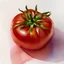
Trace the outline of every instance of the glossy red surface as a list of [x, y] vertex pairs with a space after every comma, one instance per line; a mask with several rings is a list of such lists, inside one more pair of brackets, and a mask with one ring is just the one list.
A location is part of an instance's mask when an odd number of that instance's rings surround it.
[[[30, 50], [40, 49], [42, 47], [49, 41], [53, 34], [54, 29], [52, 19], [51, 21], [50, 17], [47, 18], [39, 22], [45, 26], [45, 27], [50, 28], [49, 30], [41, 29], [43, 28], [34, 27], [33, 30], [32, 34], [30, 34], [29, 29], [29, 27], [28, 27], [21, 29], [19, 28], [22, 26], [19, 26], [15, 28], [13, 28], [16, 23], [21, 22], [25, 22], [25, 20], [21, 17], [24, 16], [25, 18], [25, 15], [21, 13], [17, 15], [13, 18], [12, 24], [12, 28], [11, 31], [12, 37], [16, 44], [26, 49], [32, 49]], [[33, 17], [34, 10], [30, 9], [30, 11]], [[37, 13], [40, 14], [40, 12]], [[27, 13], [26, 10], [25, 12]]]

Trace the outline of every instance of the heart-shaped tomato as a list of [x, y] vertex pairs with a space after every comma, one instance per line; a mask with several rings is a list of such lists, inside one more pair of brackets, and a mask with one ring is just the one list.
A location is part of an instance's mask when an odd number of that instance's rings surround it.
[[51, 38], [53, 34], [54, 30], [53, 22], [52, 21], [50, 17], [48, 16], [50, 16], [50, 12], [47, 12], [41, 13], [37, 11], [37, 7], [36, 5], [35, 10], [31, 9], [28, 9], [26, 5], [26, 11], [23, 11], [19, 9], [22, 13], [17, 14], [13, 19], [12, 21], [12, 25], [11, 28], [12, 26], [11, 33], [12, 37], [15, 43], [21, 47], [26, 48], [24, 49], [29, 49], [34, 50], [42, 48], [45, 44], [49, 43], [48, 42]]

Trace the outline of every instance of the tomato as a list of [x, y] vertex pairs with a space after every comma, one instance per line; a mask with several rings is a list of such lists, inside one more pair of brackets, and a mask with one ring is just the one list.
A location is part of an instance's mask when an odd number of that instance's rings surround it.
[[[12, 37], [15, 43], [19, 46], [26, 49], [35, 50], [39, 49], [43, 47], [44, 47], [44, 45], [48, 43], [48, 42], [51, 38], [53, 34], [54, 30], [53, 23], [51, 19], [51, 18], [46, 16], [46, 13], [42, 13], [44, 14], [40, 17], [40, 15], [41, 13], [37, 11], [37, 12], [36, 14], [35, 10], [31, 9], [26, 9], [28, 10], [22, 11], [24, 13], [20, 13], [15, 16], [12, 21], [11, 28], [12, 26], [11, 33]], [[38, 21], [33, 21], [36, 19], [34, 19], [35, 15], [37, 17], [36, 20]], [[29, 17], [29, 18], [26, 17], [30, 16]], [[30, 19], [29, 20], [29, 21], [26, 20]], [[31, 28], [31, 32], [30, 30]], [[39, 18], [41, 19], [38, 19]]]

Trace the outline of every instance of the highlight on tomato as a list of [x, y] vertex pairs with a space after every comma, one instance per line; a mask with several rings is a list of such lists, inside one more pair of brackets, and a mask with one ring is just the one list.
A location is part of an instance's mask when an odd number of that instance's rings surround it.
[[50, 17], [48, 17], [52, 14], [48, 11], [49, 12], [44, 12], [42, 13], [37, 10], [37, 4], [35, 7], [35, 11], [34, 9], [28, 9], [27, 5], [26, 7], [25, 5], [26, 10], [24, 11], [23, 11], [20, 9], [19, 8], [20, 13], [15, 16], [12, 21], [11, 28], [12, 28], [11, 31], [12, 38], [15, 43], [19, 46], [26, 49], [35, 50], [39, 49], [45, 46], [49, 41], [52, 37], [54, 32], [54, 26], [52, 21]]

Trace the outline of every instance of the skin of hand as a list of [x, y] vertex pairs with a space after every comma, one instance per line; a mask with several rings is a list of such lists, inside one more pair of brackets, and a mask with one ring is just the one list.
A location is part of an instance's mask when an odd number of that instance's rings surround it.
[[[52, 62], [53, 62], [53, 64], [56, 64], [57, 63], [57, 64], [61, 62], [62, 61], [63, 61], [64, 57], [63, 59], [64, 51], [63, 53], [64, 45], [63, 47], [64, 43], [64, 33], [59, 30], [55, 28], [54, 34], [52, 38], [47, 45], [46, 45], [41, 49], [36, 51], [32, 51], [21, 48], [12, 42], [10, 50], [10, 56], [12, 64], [25, 64], [26, 63], [27, 64], [27, 62], [32, 60], [35, 59], [43, 61]], [[62, 45], [62, 46], [61, 47], [61, 45]], [[62, 49], [62, 50], [61, 51], [61, 49]], [[60, 51], [60, 52], [59, 53], [59, 51]], [[53, 60], [54, 61], [52, 61], [52, 60]], [[33, 63], [34, 63], [34, 62], [33, 61]], [[28, 64], [29, 64], [29, 63], [28, 62]], [[61, 64], [62, 64], [63, 63], [61, 63]], [[55, 63], [55, 62], [56, 62], [56, 63]]]

